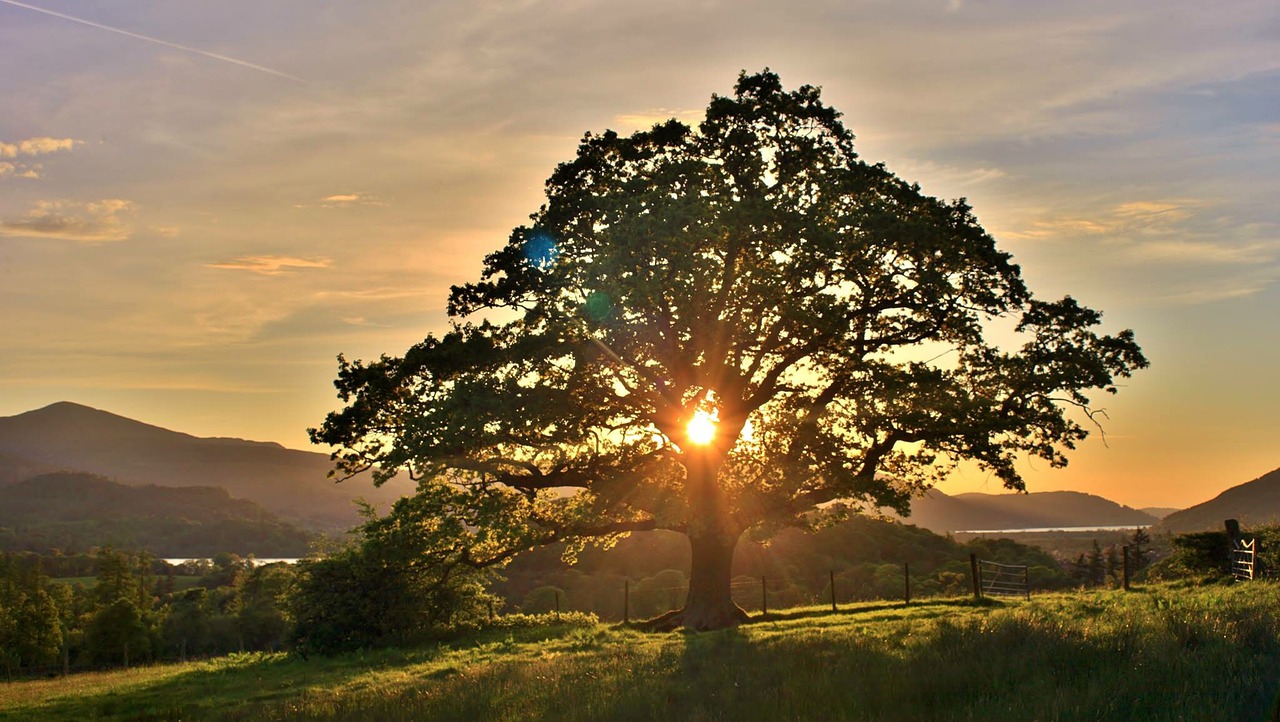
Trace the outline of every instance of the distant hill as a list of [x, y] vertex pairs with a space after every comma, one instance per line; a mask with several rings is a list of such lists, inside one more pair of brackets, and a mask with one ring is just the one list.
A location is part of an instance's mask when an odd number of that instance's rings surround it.
[[52, 465], [38, 463], [10, 454], [0, 453], [0, 486], [11, 484], [36, 475], [57, 471], [58, 467]]
[[940, 533], [968, 530], [990, 530], [1134, 525], [1149, 526], [1158, 523], [1156, 517], [1092, 494], [1067, 491], [1037, 492], [1022, 494], [995, 494], [967, 493], [950, 496], [934, 488], [923, 497], [912, 500], [912, 514], [904, 521]]
[[[233, 496], [254, 501], [274, 513], [311, 529], [335, 531], [348, 529], [360, 521], [352, 500], [360, 496], [383, 508], [413, 487], [407, 482], [393, 482], [378, 490], [366, 479], [353, 479], [338, 485], [325, 477], [333, 465], [326, 454], [287, 449], [277, 444], [226, 438], [202, 438], [172, 431], [74, 403], [63, 402], [0, 420], [0, 469], [27, 469], [36, 473], [53, 469], [99, 474], [126, 485], [207, 486], [224, 488]], [[10, 471], [9, 477], [26, 477]]]
[[1280, 468], [1257, 479], [1227, 489], [1213, 499], [1167, 516], [1159, 525], [1158, 530], [1173, 533], [1183, 533], [1222, 529], [1224, 520], [1233, 518], [1239, 520], [1244, 527], [1280, 523]]
[[67, 553], [82, 552], [99, 545], [146, 550], [163, 557], [211, 556], [223, 551], [262, 557], [293, 557], [305, 555], [315, 534], [302, 531], [249, 500], [233, 499], [224, 489], [207, 487], [124, 486], [92, 474], [65, 472], [41, 475], [0, 488], [0, 550], [48, 552], [56, 549]]
[[1162, 519], [1176, 512], [1181, 511], [1179, 508], [1167, 507], [1143, 507], [1138, 510], [1157, 518]]

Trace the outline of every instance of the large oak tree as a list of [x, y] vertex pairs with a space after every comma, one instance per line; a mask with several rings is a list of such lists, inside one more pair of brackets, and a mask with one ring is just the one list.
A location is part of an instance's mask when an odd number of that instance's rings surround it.
[[312, 432], [315, 442], [334, 445], [339, 474], [372, 470], [378, 481], [407, 469], [420, 481], [417, 493], [399, 503], [388, 521], [429, 541], [425, 564], [497, 565], [525, 548], [556, 541], [609, 540], [636, 530], [671, 529], [689, 536], [692, 566], [687, 604], [665, 621], [695, 629], [720, 628], [746, 618], [730, 597], [730, 565], [743, 531], [807, 523], [816, 506], [837, 500], [902, 509], [964, 459], [977, 463], [1015, 490], [1025, 488], [1014, 461], [1027, 454], [1061, 467], [1097, 412], [1088, 396], [1147, 364], [1130, 331], [1099, 335], [1100, 314], [1069, 298], [1043, 302], [1030, 295], [1009, 255], [997, 248], [964, 201], [943, 202], [855, 155], [852, 136], [813, 86], [788, 92], [768, 70], [740, 77], [732, 97], [713, 97], [697, 129], [674, 120], [629, 136], [586, 134], [574, 159], [559, 166], [546, 184], [546, 203], [487, 260], [480, 280], [453, 288], [448, 305], [453, 330], [415, 345], [403, 356], [341, 363], [336, 385], [345, 407]]

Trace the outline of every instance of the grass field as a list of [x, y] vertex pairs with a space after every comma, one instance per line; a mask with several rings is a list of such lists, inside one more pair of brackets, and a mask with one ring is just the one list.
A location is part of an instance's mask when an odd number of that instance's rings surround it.
[[1152, 587], [1139, 591], [1056, 594], [987, 605], [948, 600], [853, 607], [835, 614], [820, 608], [793, 610], [732, 630], [702, 634], [651, 634], [587, 621], [487, 631], [464, 642], [416, 650], [386, 651], [306, 660], [285, 655], [239, 655], [211, 661], [0, 684], [0, 720], [656, 720], [1273, 720], [1280, 686], [1280, 585], [1258, 582], [1227, 587]]

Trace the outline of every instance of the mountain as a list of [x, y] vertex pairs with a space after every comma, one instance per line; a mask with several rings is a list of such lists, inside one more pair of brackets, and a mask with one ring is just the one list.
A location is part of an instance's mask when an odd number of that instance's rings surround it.
[[0, 488], [0, 550], [49, 552], [55, 549], [70, 553], [87, 551], [90, 547], [111, 546], [146, 550], [163, 557], [211, 556], [223, 551], [262, 557], [293, 557], [305, 555], [314, 535], [289, 524], [251, 501], [232, 498], [225, 489], [209, 487], [124, 486], [92, 474], [63, 472], [34, 477]]
[[1143, 507], [1138, 510], [1141, 511], [1159, 519], [1163, 519], [1173, 513], [1180, 511], [1182, 509], [1171, 507]]
[[1156, 517], [1092, 494], [1067, 491], [1037, 492], [1022, 494], [996, 494], [966, 493], [950, 496], [934, 488], [912, 502], [912, 513], [903, 521], [941, 533], [954, 531], [1111, 526], [1149, 526], [1158, 523]]
[[0, 453], [0, 486], [11, 484], [36, 475], [58, 471], [57, 467], [51, 465], [38, 463], [10, 454]]
[[126, 485], [194, 486], [221, 487], [237, 498], [251, 500], [286, 519], [315, 530], [345, 531], [360, 521], [352, 500], [359, 497], [383, 508], [413, 487], [409, 482], [392, 482], [377, 490], [365, 476], [337, 484], [325, 477], [333, 465], [326, 454], [288, 449], [278, 444], [227, 438], [201, 438], [144, 423], [74, 403], [60, 402], [40, 409], [0, 419], [0, 453], [11, 461], [0, 468], [58, 469], [103, 475]]
[[1210, 500], [1165, 517], [1157, 529], [1168, 533], [1183, 533], [1222, 529], [1225, 519], [1237, 519], [1245, 529], [1251, 526], [1280, 523], [1280, 468], [1256, 479], [1230, 488]]

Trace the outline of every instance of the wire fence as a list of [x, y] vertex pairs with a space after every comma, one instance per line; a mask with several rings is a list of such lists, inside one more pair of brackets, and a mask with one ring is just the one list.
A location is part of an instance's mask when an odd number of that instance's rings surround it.
[[[878, 594], [871, 596], [832, 569], [828, 571], [826, 588], [816, 597], [799, 589], [792, 580], [742, 576], [734, 577], [728, 588], [734, 603], [748, 612], [766, 615], [785, 607], [828, 605], [834, 613], [842, 607], [874, 600], [895, 601], [884, 585], [887, 580], [879, 578]], [[597, 595], [592, 605], [586, 606], [580, 598], [574, 610], [594, 611], [605, 618], [620, 619], [625, 622], [655, 617], [685, 607], [691, 587], [687, 583], [653, 585], [648, 578], [639, 582], [625, 579], [616, 602], [609, 602], [609, 594]], [[1029, 567], [1001, 564], [979, 559], [970, 554], [972, 574], [970, 579], [975, 599], [987, 595], [1018, 595], [1030, 598]], [[526, 611], [559, 613], [570, 608], [567, 592], [556, 587], [545, 587], [537, 600], [527, 599], [524, 607]], [[910, 563], [903, 563], [899, 571], [897, 601], [907, 605], [913, 602], [913, 581]]]

